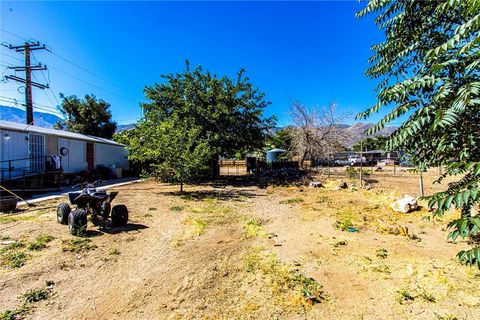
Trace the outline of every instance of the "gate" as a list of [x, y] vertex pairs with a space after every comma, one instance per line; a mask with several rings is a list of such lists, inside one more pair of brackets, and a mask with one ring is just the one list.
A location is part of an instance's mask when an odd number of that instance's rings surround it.
[[45, 171], [45, 136], [40, 134], [29, 133], [28, 135], [29, 145], [30, 172], [41, 172]]

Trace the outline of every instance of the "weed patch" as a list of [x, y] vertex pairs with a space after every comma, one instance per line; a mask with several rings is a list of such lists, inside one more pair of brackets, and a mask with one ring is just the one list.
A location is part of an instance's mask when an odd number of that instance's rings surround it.
[[25, 302], [28, 303], [33, 303], [38, 302], [43, 300], [47, 300], [50, 296], [53, 289], [53, 284], [55, 284], [51, 281], [47, 281], [45, 285], [43, 287], [27, 291], [23, 296]]
[[292, 198], [281, 201], [280, 200], [280, 204], [291, 204], [304, 203], [304, 199], [300, 198], [296, 197], [298, 198]]
[[27, 258], [28, 260], [28, 255], [23, 252], [7, 252], [0, 257], [0, 264], [9, 268], [19, 268], [25, 265]]
[[51, 295], [53, 289], [54, 281], [47, 281], [43, 287], [27, 291], [26, 293], [22, 295], [23, 303], [20, 308], [6, 310], [0, 313], [0, 320], [16, 320], [25, 319], [28, 315], [32, 306], [32, 304], [40, 301], [47, 300]]
[[388, 251], [386, 249], [382, 248], [376, 250], [376, 256], [382, 259], [386, 259], [388, 256]]
[[321, 302], [326, 299], [326, 297], [321, 285], [315, 279], [307, 277], [298, 271], [296, 267], [292, 265], [286, 264], [280, 261], [274, 253], [263, 252], [261, 248], [250, 248], [243, 254], [245, 272], [256, 274], [259, 273], [265, 277], [272, 295], [273, 301], [280, 305], [287, 305], [294, 307], [305, 306]]
[[85, 238], [75, 238], [77, 239], [62, 240], [62, 246], [61, 248], [63, 252], [69, 252], [80, 253], [88, 251], [93, 250], [98, 247], [94, 244], [93, 244], [91, 239]]
[[424, 300], [428, 302], [435, 303], [436, 301], [436, 300], [435, 296], [431, 293], [424, 290], [423, 290], [421, 294], [420, 295]]
[[372, 267], [372, 269], [374, 272], [385, 273], [389, 274], [390, 272], [390, 270], [388, 266], [384, 264], [380, 264]]
[[6, 310], [1, 313], [0, 314], [0, 320], [16, 320], [23, 319], [28, 315], [29, 309], [27, 305], [23, 305], [19, 308], [15, 309], [10, 309]]
[[316, 203], [320, 204], [324, 204], [328, 205], [332, 202], [330, 198], [326, 196], [319, 196], [316, 201]]
[[266, 231], [264, 229], [259, 221], [255, 219], [249, 219], [248, 221], [247, 219], [245, 226], [244, 225], [245, 233], [245, 237], [247, 238], [262, 237], [267, 237], [268, 235]]
[[334, 228], [338, 230], [345, 231], [350, 228], [354, 228], [355, 227], [352, 221], [348, 218], [342, 218], [342, 219], [335, 221], [335, 223], [333, 225]]
[[347, 245], [347, 241], [343, 240], [339, 241], [338, 241], [333, 244], [334, 247], [337, 248], [341, 246], [345, 246]]
[[399, 303], [402, 304], [415, 300], [416, 297], [406, 289], [404, 289], [400, 291]]
[[111, 248], [108, 253], [109, 255], [113, 256], [117, 256], [121, 254], [119, 250], [116, 248]]
[[169, 208], [170, 210], [171, 211], [176, 212], [180, 212], [184, 210], [184, 207], [182, 206], [173, 206]]
[[34, 240], [28, 244], [27, 249], [31, 251], [39, 251], [47, 247], [47, 243], [48, 243], [55, 239], [53, 236], [49, 235], [42, 235], [40, 236], [39, 236]]
[[18, 215], [1, 215], [0, 218], [0, 224], [3, 223], [15, 222], [19, 221], [23, 221], [34, 220], [35, 218], [34, 216]]

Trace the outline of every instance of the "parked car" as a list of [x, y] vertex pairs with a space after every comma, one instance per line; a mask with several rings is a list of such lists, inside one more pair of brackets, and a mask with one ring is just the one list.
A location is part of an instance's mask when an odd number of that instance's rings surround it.
[[357, 155], [353, 156], [348, 157], [349, 164], [353, 166], [361, 164], [366, 164], [366, 159], [365, 157], [361, 157]]
[[334, 162], [334, 164], [340, 166], [351, 165], [351, 163], [349, 159], [335, 159]]

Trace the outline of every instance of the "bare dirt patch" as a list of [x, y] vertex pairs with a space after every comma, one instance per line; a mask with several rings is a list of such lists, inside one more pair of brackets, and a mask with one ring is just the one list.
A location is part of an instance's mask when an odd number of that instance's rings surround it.
[[[33, 208], [21, 208], [21, 213], [0, 219], [0, 231], [3, 241], [15, 241], [18, 245], [13, 247], [1, 246], [3, 260], [7, 253], [25, 254], [22, 266], [12, 266], [2, 263], [0, 270], [0, 311], [18, 311], [18, 316], [36, 319], [68, 318], [73, 319], [216, 319], [220, 318], [237, 319], [448, 319], [480, 319], [479, 270], [459, 265], [454, 254], [467, 245], [461, 241], [455, 244], [446, 241], [445, 224], [453, 215], [431, 221], [423, 219], [431, 214], [424, 208], [411, 214], [394, 213], [387, 207], [392, 198], [417, 186], [417, 176], [405, 174], [400, 187], [383, 179], [370, 190], [334, 190], [334, 183], [322, 180], [326, 188], [310, 188], [301, 186], [260, 188], [253, 186], [204, 186], [188, 187], [185, 195], [178, 195], [177, 188], [150, 181], [111, 189], [121, 192], [114, 202], [126, 204], [130, 211], [130, 225], [123, 229], [99, 231], [89, 224], [89, 238], [77, 238], [69, 235], [67, 228], [55, 222], [55, 207], [61, 200], [44, 202]], [[23, 294], [45, 288], [45, 283], [54, 283], [43, 299], [32, 302], [24, 309]], [[358, 232], [348, 232], [345, 226], [354, 227]]]

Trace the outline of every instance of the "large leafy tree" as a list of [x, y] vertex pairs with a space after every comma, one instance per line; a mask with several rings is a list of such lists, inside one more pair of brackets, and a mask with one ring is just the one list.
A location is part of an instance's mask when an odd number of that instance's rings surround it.
[[96, 99], [95, 95], [86, 95], [84, 99], [79, 99], [74, 95], [67, 97], [60, 93], [60, 97], [63, 99], [61, 104], [58, 108], [62, 114], [64, 119], [56, 123], [54, 127], [58, 129], [106, 138], [112, 138], [113, 135], [117, 127], [116, 122], [112, 121], [112, 116], [109, 104], [101, 99]]
[[180, 119], [175, 113], [172, 116], [159, 123], [153, 123], [147, 118], [135, 129], [128, 131], [124, 131], [114, 137], [117, 140], [127, 144], [130, 150], [130, 154], [129, 158], [134, 161], [145, 161], [147, 158], [151, 163], [151, 167], [155, 176], [162, 181], [180, 184], [180, 192], [183, 192], [184, 183], [189, 182], [197, 178], [207, 170], [206, 161], [217, 151], [209, 146], [210, 136], [201, 136], [201, 128], [191, 123], [190, 119]]
[[294, 155], [295, 146], [293, 145], [294, 133], [294, 127], [288, 126], [275, 131], [270, 133], [266, 140], [266, 145], [267, 149], [272, 149], [276, 148], [285, 150], [287, 152], [284, 156], [285, 159], [289, 159], [290, 157]]
[[[365, 74], [379, 81], [376, 104], [357, 116], [364, 119], [383, 108], [389, 108], [390, 112], [367, 133], [377, 132], [390, 122], [403, 115], [408, 117], [401, 127], [392, 134], [387, 142], [388, 149], [404, 149], [410, 154], [412, 162], [420, 169], [442, 165], [446, 167], [445, 173], [439, 179], [439, 183], [445, 176], [458, 175], [458, 181], [447, 186], [445, 191], [429, 197], [429, 206], [435, 209], [434, 214], [440, 215], [453, 206], [462, 210], [460, 217], [449, 224], [451, 231], [448, 236], [455, 241], [457, 237], [477, 239], [480, 228], [480, 216], [472, 214], [472, 208], [479, 204], [480, 163], [480, 0], [444, 0], [434, 1], [412, 0], [371, 0], [357, 16], [374, 15], [376, 24], [385, 34], [385, 40], [372, 47], [373, 54], [369, 61], [371, 65]], [[474, 247], [460, 252], [458, 256], [464, 263], [480, 265], [480, 248], [478, 242], [473, 241]]]
[[[145, 88], [145, 94], [149, 102], [143, 105], [145, 116], [134, 129], [121, 134], [118, 138], [128, 146], [132, 159], [155, 164], [152, 168], [159, 169], [163, 172], [178, 172], [177, 182], [189, 182], [204, 171], [205, 164], [221, 155], [227, 157], [242, 156], [262, 148], [268, 131], [274, 124], [274, 118], [265, 118], [263, 114], [265, 107], [270, 103], [264, 100], [264, 94], [257, 90], [244, 74], [244, 70], [239, 71], [236, 78], [220, 77], [203, 70], [200, 66], [191, 71], [187, 62], [186, 70], [182, 73], [162, 75], [163, 82]], [[175, 164], [177, 160], [188, 165], [188, 169], [179, 170], [179, 165]], [[162, 174], [163, 180], [168, 180], [168, 174]], [[176, 151], [178, 159], [174, 160]], [[169, 148], [168, 144], [176, 144]]]
[[363, 148], [362, 152], [363, 151], [378, 150], [383, 150], [385, 145], [385, 142], [387, 138], [384, 136], [379, 135], [379, 136], [372, 137], [368, 137], [364, 139], [360, 142], [360, 141], [355, 143], [352, 147], [351, 149], [354, 151], [361, 151], [361, 148]]
[[181, 119], [186, 119], [199, 128], [201, 136], [210, 136], [210, 147], [217, 149], [222, 156], [233, 157], [240, 152], [244, 155], [249, 152], [259, 149], [263, 146], [267, 132], [274, 124], [275, 118], [266, 118], [262, 115], [269, 102], [263, 99], [266, 95], [253, 86], [243, 69], [238, 72], [236, 78], [220, 77], [203, 70], [200, 65], [191, 71], [187, 60], [185, 72], [181, 73], [163, 75], [164, 82], [145, 88], [145, 95], [150, 102], [143, 105], [145, 112], [146, 119], [154, 123], [160, 123], [174, 115]]

